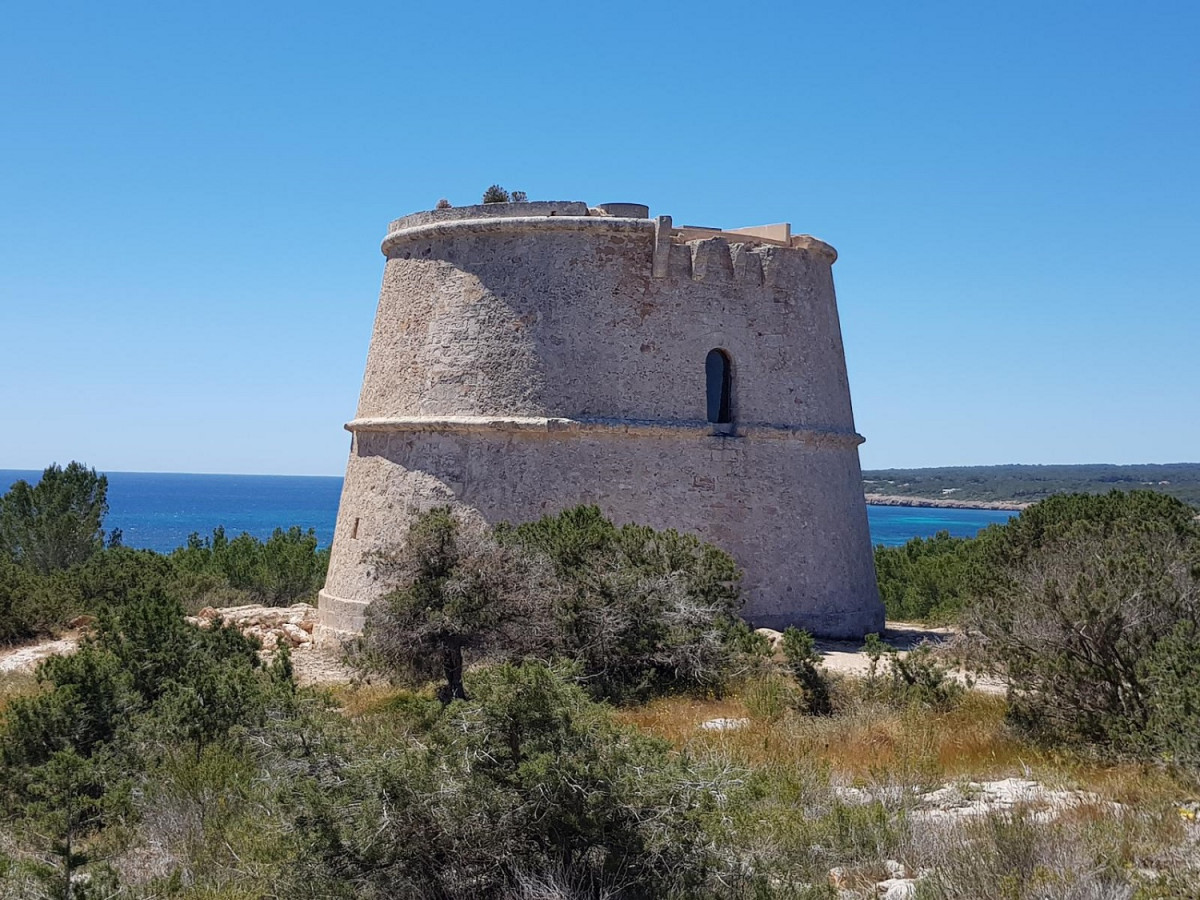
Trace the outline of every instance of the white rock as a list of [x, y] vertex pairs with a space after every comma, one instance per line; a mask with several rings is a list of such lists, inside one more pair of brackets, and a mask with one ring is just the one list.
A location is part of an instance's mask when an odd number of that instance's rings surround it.
[[915, 810], [912, 816], [929, 821], [949, 821], [982, 816], [995, 812], [1009, 811], [1018, 806], [1038, 807], [1029, 813], [1031, 820], [1037, 822], [1051, 822], [1062, 810], [1084, 804], [1095, 804], [1103, 802], [1098, 796], [1090, 792], [1050, 789], [1033, 780], [1010, 778], [989, 782], [970, 782], [946, 785], [921, 796], [922, 803], [929, 808]]
[[886, 900], [905, 900], [914, 896], [916, 892], [915, 880], [902, 878], [891, 878], [876, 884], [876, 891]]
[[290, 623], [284, 623], [280, 629], [287, 637], [290, 643], [294, 646], [312, 642], [312, 635], [297, 625]]
[[887, 871], [890, 879], [907, 879], [907, 870], [904, 864], [894, 859], [888, 859], [883, 863]]
[[716, 718], [705, 721], [699, 726], [701, 730], [712, 731], [724, 731], [737, 730], [748, 726], [751, 721], [747, 718]]

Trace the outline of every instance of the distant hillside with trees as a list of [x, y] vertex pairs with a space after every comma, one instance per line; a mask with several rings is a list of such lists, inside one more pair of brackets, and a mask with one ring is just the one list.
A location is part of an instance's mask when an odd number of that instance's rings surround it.
[[1056, 494], [1071, 493], [1101, 494], [1113, 490], [1151, 490], [1172, 496], [1194, 506], [1200, 506], [1200, 463], [1133, 465], [1088, 464], [1076, 465], [1011, 465], [869, 470], [863, 472], [864, 491], [868, 494], [955, 501], [1033, 503]]

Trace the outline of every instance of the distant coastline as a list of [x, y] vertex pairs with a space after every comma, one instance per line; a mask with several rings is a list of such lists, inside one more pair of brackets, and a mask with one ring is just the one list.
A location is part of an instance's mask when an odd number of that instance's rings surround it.
[[1200, 463], [1170, 463], [1163, 464], [1114, 465], [1110, 464], [964, 466], [912, 469], [863, 470], [863, 489], [869, 503], [887, 505], [1018, 511], [1038, 501], [1055, 495], [1072, 493], [1105, 494], [1115, 489], [1124, 491], [1147, 490], [1169, 495], [1200, 509]]
[[882, 506], [915, 507], [958, 509], [972, 509], [1010, 511], [1021, 511], [1032, 504], [1012, 501], [992, 501], [943, 498], [931, 498], [903, 495], [893, 495], [867, 492], [864, 496], [868, 504]]

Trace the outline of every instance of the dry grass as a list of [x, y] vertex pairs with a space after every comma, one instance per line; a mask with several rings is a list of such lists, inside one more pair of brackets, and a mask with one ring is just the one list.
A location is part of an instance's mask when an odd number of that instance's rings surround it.
[[0, 673], [0, 713], [4, 710], [12, 700], [17, 697], [31, 695], [39, 689], [35, 676], [31, 673], [23, 671]]
[[379, 715], [387, 711], [399, 697], [410, 695], [412, 691], [384, 682], [370, 684], [340, 685], [331, 688], [330, 692], [337, 702], [343, 713], [348, 717], [355, 720]]
[[[743, 766], [753, 767], [820, 762], [835, 774], [852, 781], [887, 771], [916, 775], [918, 780], [1014, 774], [1045, 761], [1043, 754], [1016, 738], [1004, 724], [1004, 699], [975, 693], [947, 713], [920, 708], [899, 709], [884, 704], [852, 701], [847, 709], [832, 717], [812, 717], [781, 709], [777, 715], [763, 715], [747, 697], [759, 688], [752, 682], [737, 694], [724, 699], [664, 698], [638, 708], [619, 711], [619, 718], [684, 749], [700, 752], [722, 751]], [[700, 723], [715, 718], [749, 718], [749, 726], [735, 730], [712, 732], [699, 730]]]
[[[888, 705], [849, 680], [835, 685], [836, 716], [814, 717], [796, 712], [796, 687], [788, 677], [769, 673], [750, 680], [724, 698], [669, 697], [616, 711], [617, 720], [665, 740], [700, 761], [740, 770], [743, 784], [714, 815], [714, 835], [728, 858], [776, 883], [818, 891], [836, 866], [845, 887], [867, 897], [887, 874], [883, 860], [901, 860], [911, 873], [924, 870], [941, 873], [922, 882], [920, 897], [1022, 900], [1052, 896], [1078, 899], [1182, 897], [1166, 872], [1195, 872], [1200, 838], [1179, 813], [1180, 804], [1198, 796], [1194, 784], [1158, 768], [1128, 764], [1107, 764], [1065, 751], [1050, 751], [1028, 743], [1007, 726], [1002, 697], [971, 692], [947, 710]], [[937, 821], [920, 818], [920, 793], [946, 784], [1007, 778], [1031, 778], [1053, 788], [1092, 791], [1096, 796], [1047, 817], [1039, 806], [992, 813], [981, 819]], [[388, 742], [410, 727], [414, 710], [429, 697], [382, 683], [335, 689], [342, 711], [361, 733]], [[747, 719], [746, 726], [722, 731], [701, 730], [701, 724], [712, 719]], [[1159, 893], [1135, 893], [1146, 878], [1158, 879]]]

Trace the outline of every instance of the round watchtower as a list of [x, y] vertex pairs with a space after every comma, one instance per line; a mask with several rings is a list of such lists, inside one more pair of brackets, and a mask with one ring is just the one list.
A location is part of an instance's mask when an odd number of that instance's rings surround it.
[[381, 248], [388, 259], [356, 418], [346, 426], [353, 436], [326, 587], [319, 596], [324, 637], [360, 632], [366, 605], [383, 589], [373, 579], [370, 553], [401, 543], [415, 514], [446, 503], [469, 508], [490, 522], [530, 520], [581, 503], [596, 503], [611, 519], [691, 532], [729, 551], [745, 571], [746, 618], [756, 625], [780, 628], [792, 624], [829, 637], [856, 637], [884, 627], [875, 579], [852, 411], [832, 278], [833, 248], [782, 224], [730, 231], [673, 226], [669, 216], [649, 218], [646, 206], [615, 203], [592, 208], [581, 202], [523, 202], [434, 210], [393, 221]]

